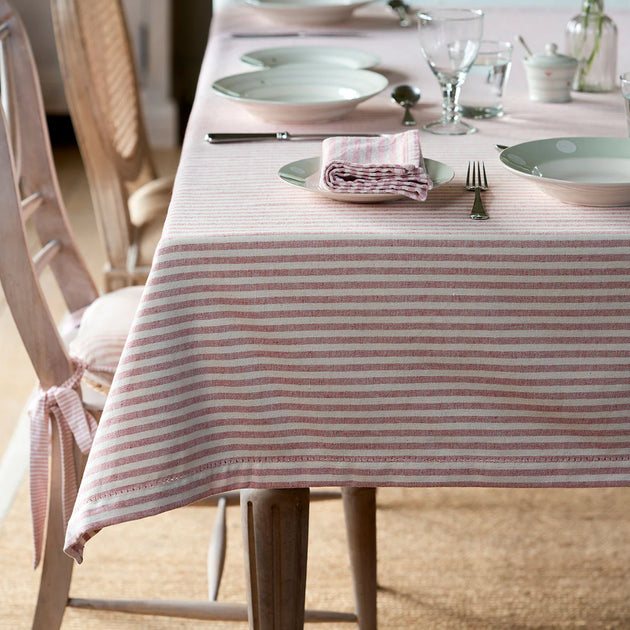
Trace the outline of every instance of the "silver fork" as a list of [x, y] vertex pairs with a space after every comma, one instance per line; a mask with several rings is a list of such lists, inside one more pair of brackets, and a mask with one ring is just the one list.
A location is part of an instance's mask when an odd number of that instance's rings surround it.
[[475, 197], [472, 209], [470, 215], [470, 219], [481, 220], [489, 219], [489, 217], [484, 208], [481, 197], [481, 191], [488, 190], [488, 184], [484, 162], [469, 162], [466, 179], [466, 190], [475, 192]]

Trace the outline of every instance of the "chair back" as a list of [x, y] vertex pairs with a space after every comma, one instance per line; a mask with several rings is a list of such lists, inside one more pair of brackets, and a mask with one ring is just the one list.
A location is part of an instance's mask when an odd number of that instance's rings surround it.
[[66, 381], [74, 371], [47, 299], [49, 291], [42, 288], [41, 278], [50, 276], [45, 271], [50, 269], [69, 312], [80, 311], [97, 297], [97, 290], [73, 238], [61, 197], [51, 150], [37, 71], [29, 42], [22, 23], [5, 0], [0, 0], [0, 169], [0, 224], [2, 228], [2, 245], [0, 249], [0, 279], [5, 297], [42, 388], [47, 388]]
[[134, 241], [134, 227], [130, 218], [128, 203], [130, 195], [143, 185], [158, 178], [146, 134], [137, 75], [124, 12], [120, 0], [51, 0], [55, 36], [66, 96], [77, 139], [87, 174], [101, 238], [104, 244], [108, 261], [107, 277], [127, 277], [129, 251]]

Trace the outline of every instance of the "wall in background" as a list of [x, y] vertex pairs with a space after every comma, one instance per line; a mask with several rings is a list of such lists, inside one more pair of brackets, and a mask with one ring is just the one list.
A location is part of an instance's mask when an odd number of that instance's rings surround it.
[[123, 0], [123, 7], [126, 14], [127, 24], [136, 60], [136, 67], [144, 109], [144, 117], [149, 141], [155, 146], [173, 146], [177, 144], [179, 137], [178, 105], [173, 96], [173, 12], [176, 4], [169, 0]]
[[180, 123], [180, 131], [184, 130], [194, 97], [200, 68], [207, 41], [212, 12], [212, 3], [208, 0], [174, 0], [173, 5], [173, 66], [177, 71], [173, 73], [173, 96], [179, 105]]

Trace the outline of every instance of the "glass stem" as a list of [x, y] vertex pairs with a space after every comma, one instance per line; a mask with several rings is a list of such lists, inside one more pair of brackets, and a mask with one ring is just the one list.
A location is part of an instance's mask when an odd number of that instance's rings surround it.
[[459, 81], [447, 81], [442, 84], [442, 121], [446, 123], [451, 123], [456, 122], [459, 118], [456, 108], [458, 102], [461, 85]]

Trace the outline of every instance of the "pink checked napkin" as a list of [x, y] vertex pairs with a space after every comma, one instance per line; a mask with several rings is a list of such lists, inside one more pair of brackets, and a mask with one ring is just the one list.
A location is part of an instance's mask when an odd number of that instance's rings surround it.
[[326, 138], [322, 144], [322, 165], [320, 186], [335, 192], [359, 194], [389, 193], [403, 195], [415, 200], [425, 200], [428, 192], [432, 187], [432, 182], [425, 170], [420, 145], [418, 130], [409, 130], [398, 134], [375, 137], [354, 137], [346, 136]]

